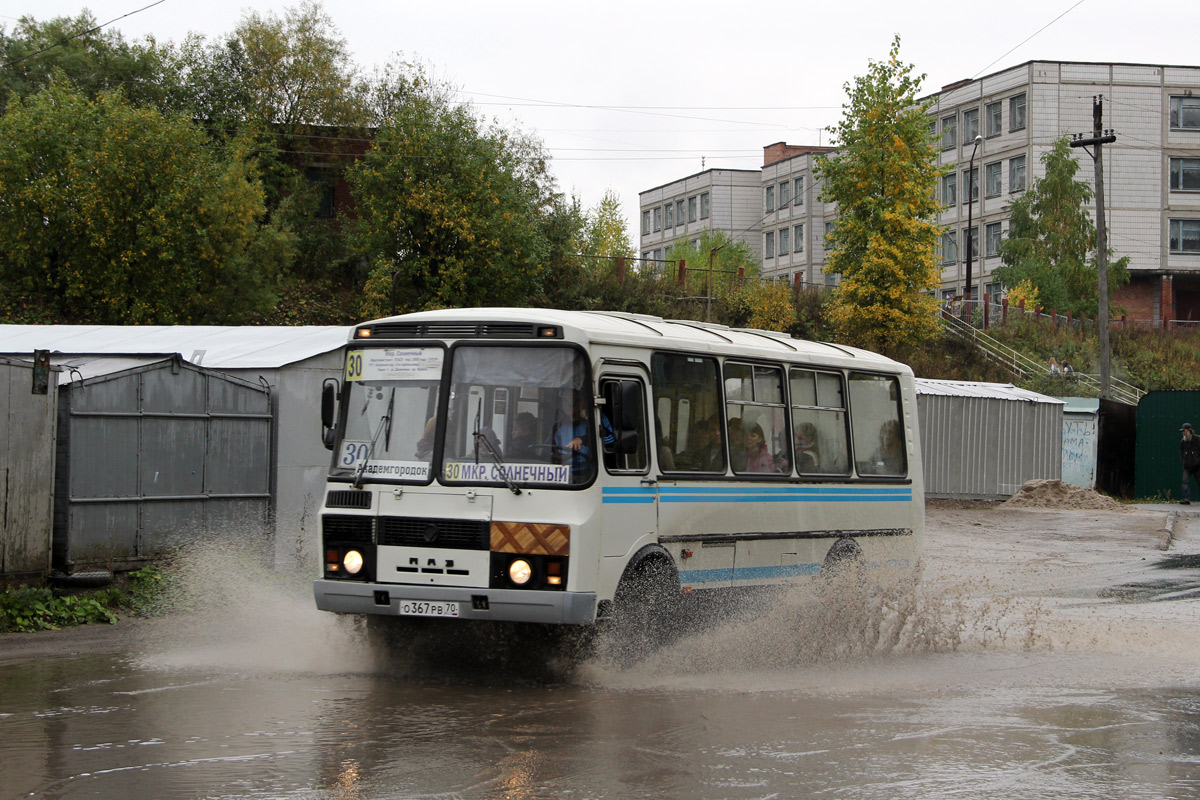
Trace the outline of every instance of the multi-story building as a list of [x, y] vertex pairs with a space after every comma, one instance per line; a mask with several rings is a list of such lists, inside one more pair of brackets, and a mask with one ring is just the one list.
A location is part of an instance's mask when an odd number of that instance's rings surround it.
[[640, 193], [640, 251], [643, 259], [664, 259], [674, 242], [685, 239], [697, 241], [704, 230], [722, 230], [736, 240], [745, 241], [759, 258], [762, 254], [759, 239], [761, 172], [757, 170], [710, 169]]
[[[1200, 320], [1200, 67], [1033, 61], [982, 78], [950, 85], [931, 97], [931, 128], [940, 139], [940, 161], [951, 169], [937, 189], [946, 207], [939, 221], [947, 227], [942, 249], [942, 292], [947, 295], [964, 293], [967, 236], [972, 235], [972, 297], [1000, 294], [1004, 289], [991, 275], [1000, 264], [999, 246], [1007, 232], [1011, 202], [1045, 173], [1041, 159], [1057, 139], [1073, 134], [1092, 135], [1094, 97], [1103, 96], [1103, 127], [1115, 131], [1116, 142], [1104, 146], [1104, 191], [1109, 245], [1116, 257], [1129, 256], [1131, 281], [1112, 300], [1128, 310], [1132, 319], [1159, 322], [1185, 319]], [[1082, 166], [1076, 178], [1093, 182], [1093, 161], [1077, 150]], [[973, 213], [973, 231], [968, 235], [968, 211]], [[975, 149], [973, 174], [967, 173]], [[983, 137], [976, 150], [975, 136]]]
[[815, 158], [820, 154], [832, 152], [833, 148], [789, 145], [781, 142], [764, 147], [764, 165], [762, 169], [762, 217], [761, 228], [763, 261], [762, 275], [802, 285], [833, 285], [837, 276], [824, 274], [825, 252], [825, 234], [836, 218], [836, 206], [820, 202], [821, 185], [814, 175]]
[[[1103, 96], [1103, 127], [1115, 131], [1116, 142], [1104, 146], [1105, 203], [1109, 246], [1116, 257], [1129, 256], [1131, 282], [1112, 299], [1134, 320], [1158, 324], [1173, 320], [1200, 320], [1200, 67], [1032, 61], [980, 78], [952, 84], [930, 96], [930, 130], [940, 143], [939, 162], [949, 170], [934, 189], [946, 206], [938, 221], [947, 227], [941, 247], [943, 297], [962, 296], [966, 286], [967, 235], [972, 236], [972, 297], [1001, 295], [1005, 288], [993, 277], [1014, 200], [1044, 174], [1041, 158], [1059, 137], [1092, 133], [1093, 97]], [[819, 202], [820, 187], [813, 177], [814, 159], [830, 149], [777, 144], [764, 148], [764, 167], [758, 171], [739, 171], [741, 181], [759, 175], [759, 222], [737, 223], [737, 231], [756, 237], [765, 276], [818, 285], [835, 282], [824, 274], [824, 234], [836, 219], [836, 208]], [[653, 190], [642, 194], [644, 253], [649, 240], [646, 212], [654, 207]], [[1081, 164], [1078, 179], [1093, 181], [1092, 160], [1077, 149]], [[734, 226], [715, 221], [713, 226], [734, 232]]]

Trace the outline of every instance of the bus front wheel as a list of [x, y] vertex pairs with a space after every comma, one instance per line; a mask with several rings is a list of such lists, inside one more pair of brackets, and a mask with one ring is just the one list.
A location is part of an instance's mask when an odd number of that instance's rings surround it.
[[620, 660], [628, 664], [650, 651], [667, 643], [677, 628], [681, 593], [678, 573], [667, 551], [652, 546], [636, 555], [627, 567], [614, 596], [610, 626], [613, 631], [614, 643], [625, 657]]

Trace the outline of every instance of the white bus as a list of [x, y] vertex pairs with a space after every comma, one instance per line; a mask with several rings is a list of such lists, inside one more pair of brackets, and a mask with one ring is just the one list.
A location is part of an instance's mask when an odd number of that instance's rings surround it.
[[343, 381], [327, 381], [321, 407], [327, 445], [334, 451], [321, 513], [322, 576], [313, 584], [317, 607], [334, 613], [392, 616], [589, 625], [610, 615], [638, 590], [657, 598], [803, 580], [846, 558], [871, 566], [915, 567], [925, 520], [913, 374], [907, 366], [861, 349], [794, 339], [784, 334], [621, 313], [491, 308], [421, 312], [357, 325], [346, 350]]

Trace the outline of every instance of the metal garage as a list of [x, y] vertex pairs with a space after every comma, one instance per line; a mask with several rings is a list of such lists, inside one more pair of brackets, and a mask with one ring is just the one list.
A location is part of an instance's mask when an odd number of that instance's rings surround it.
[[68, 574], [85, 569], [126, 570], [199, 536], [236, 527], [259, 533], [269, 516], [272, 426], [269, 392], [264, 387], [189, 364], [176, 357], [54, 357], [63, 370], [59, 375], [53, 544], [54, 568]]
[[1062, 471], [1063, 414], [1064, 402], [1060, 400], [1005, 384], [916, 379], [916, 388], [927, 498], [1000, 499], [1011, 496], [1029, 479], [1060, 479]]

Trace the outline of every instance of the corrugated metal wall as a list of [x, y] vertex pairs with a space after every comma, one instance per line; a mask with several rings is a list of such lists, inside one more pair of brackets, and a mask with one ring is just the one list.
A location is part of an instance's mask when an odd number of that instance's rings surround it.
[[1062, 405], [1018, 400], [921, 394], [917, 397], [921, 431], [926, 497], [1000, 499], [1014, 494], [1025, 481], [1038, 478], [1060, 479], [1062, 450]]
[[32, 394], [32, 363], [0, 358], [0, 575], [46, 575], [50, 569], [53, 501], [54, 447], [57, 393], [52, 389], [45, 394]]
[[[1162, 497], [1177, 501], [1181, 496], [1181, 462], [1179, 452], [1181, 423], [1188, 422], [1200, 429], [1200, 391], [1151, 391], [1141, 398], [1137, 408], [1137, 437], [1135, 461], [1135, 496], [1140, 498]], [[1193, 484], [1192, 490], [1193, 500], [1197, 499], [1196, 488]]]
[[269, 514], [272, 417], [268, 391], [258, 386], [176, 362], [163, 363], [63, 386], [59, 412], [59, 460], [56, 483], [54, 557], [56, 567], [70, 572], [84, 566], [120, 569], [133, 566], [205, 532], [243, 525], [249, 533], [262, 533]]

